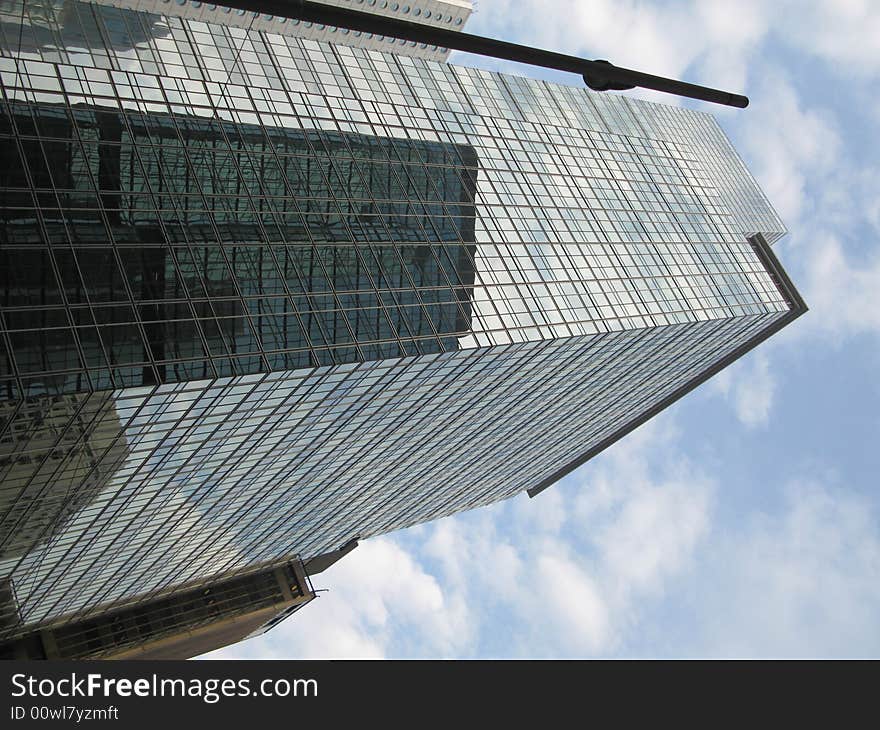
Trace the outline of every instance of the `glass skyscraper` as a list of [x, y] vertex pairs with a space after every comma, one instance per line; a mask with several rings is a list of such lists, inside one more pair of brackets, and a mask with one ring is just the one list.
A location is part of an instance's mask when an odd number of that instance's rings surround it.
[[307, 568], [361, 539], [547, 487], [806, 310], [769, 247], [785, 229], [713, 118], [702, 113], [396, 54], [323, 43], [268, 29], [234, 27], [205, 11], [201, 20], [68, 0], [0, 4], [0, 643], [42, 628], [71, 626], [107, 611], [299, 558]]

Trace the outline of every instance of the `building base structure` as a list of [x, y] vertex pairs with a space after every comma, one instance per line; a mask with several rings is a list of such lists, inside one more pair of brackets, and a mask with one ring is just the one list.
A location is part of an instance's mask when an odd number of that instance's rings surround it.
[[[37, 628], [26, 627], [27, 631], [14, 639], [0, 644], [0, 659], [187, 659], [261, 634], [314, 599], [315, 595], [301, 561], [294, 559], [281, 564], [195, 586], [178, 586], [172, 594], [137, 597], [120, 606], [102, 607], [86, 616], [61, 617]], [[7, 588], [0, 596], [7, 603], [0, 609], [10, 614], [14, 609], [11, 593]]]

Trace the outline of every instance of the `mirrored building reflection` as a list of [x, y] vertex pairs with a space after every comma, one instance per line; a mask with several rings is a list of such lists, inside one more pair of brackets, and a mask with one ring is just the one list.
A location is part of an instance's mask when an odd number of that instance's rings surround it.
[[[224, 596], [228, 586], [251, 586], [227, 610], [270, 626], [313, 594], [302, 576], [327, 566], [364, 539], [549, 486], [778, 330], [806, 309], [770, 248], [785, 229], [714, 120], [705, 114], [405, 56], [316, 41], [266, 27], [238, 27], [201, 15], [147, 12], [71, 0], [0, 5], [0, 504], [0, 638], [29, 653], [60, 656], [58, 647], [27, 644], [39, 629], [86, 656], [111, 655], [115, 635], [130, 651], [141, 640], [163, 656], [174, 628], [156, 617], [181, 615], [177, 628], [228, 636], [222, 613], [192, 598], [198, 585]], [[132, 634], [138, 620], [156, 631]]]

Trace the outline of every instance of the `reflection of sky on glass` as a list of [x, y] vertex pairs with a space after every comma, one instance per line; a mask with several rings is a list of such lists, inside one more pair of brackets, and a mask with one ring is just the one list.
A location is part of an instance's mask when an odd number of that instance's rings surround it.
[[[459, 351], [382, 361], [121, 390], [114, 393], [130, 454], [107, 488], [46, 547], [33, 552], [15, 571], [17, 590], [33, 617], [158, 588], [166, 584], [300, 551], [305, 558], [339, 546], [356, 535], [369, 536], [502, 499], [529, 487], [642, 412], [782, 316], [788, 309], [743, 235], [753, 227], [775, 237], [782, 227], [710, 117], [470, 70], [343, 49], [328, 57], [323, 47], [274, 38], [271, 48], [247, 47], [247, 53], [277, 53], [273, 67], [243, 63], [233, 84], [151, 77], [147, 61], [120, 41], [112, 52], [120, 68], [138, 73], [113, 79], [127, 108], [231, 119], [244, 123], [311, 127], [473, 147], [477, 160], [475, 280], [471, 332], [458, 339]], [[107, 105], [99, 91], [111, 76], [89, 70], [96, 88], [74, 78], [95, 61], [86, 53], [72, 53], [61, 73], [74, 104]], [[138, 43], [167, 76], [186, 74], [181, 40], [167, 36]], [[335, 102], [338, 97], [378, 106], [372, 127]], [[200, 38], [220, 58], [219, 38], [229, 41], [228, 32]], [[319, 71], [327, 97], [311, 95]], [[33, 60], [27, 70], [38, 75], [49, 65]], [[121, 11], [103, 8], [100, 17], [118, 20]], [[290, 57], [291, 44], [305, 51], [303, 60]], [[309, 111], [302, 117], [285, 116], [284, 110]], [[303, 89], [303, 97], [279, 89]]]

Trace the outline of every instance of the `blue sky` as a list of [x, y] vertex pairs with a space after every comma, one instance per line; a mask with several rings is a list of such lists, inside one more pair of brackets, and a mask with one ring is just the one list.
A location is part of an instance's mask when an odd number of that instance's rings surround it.
[[[880, 5], [870, 0], [811, 2], [709, 2], [651, 3], [620, 0], [481, 0], [467, 30], [748, 94], [748, 110], [730, 110], [641, 91], [642, 98], [703, 108], [716, 116], [790, 230], [774, 248], [812, 311], [696, 391], [532, 501], [523, 494], [505, 503], [364, 542], [350, 556], [314, 579], [320, 598], [265, 636], [214, 653], [223, 657], [305, 657], [880, 656], [880, 285], [880, 144]], [[453, 61], [576, 84], [567, 75], [458, 55]]]

